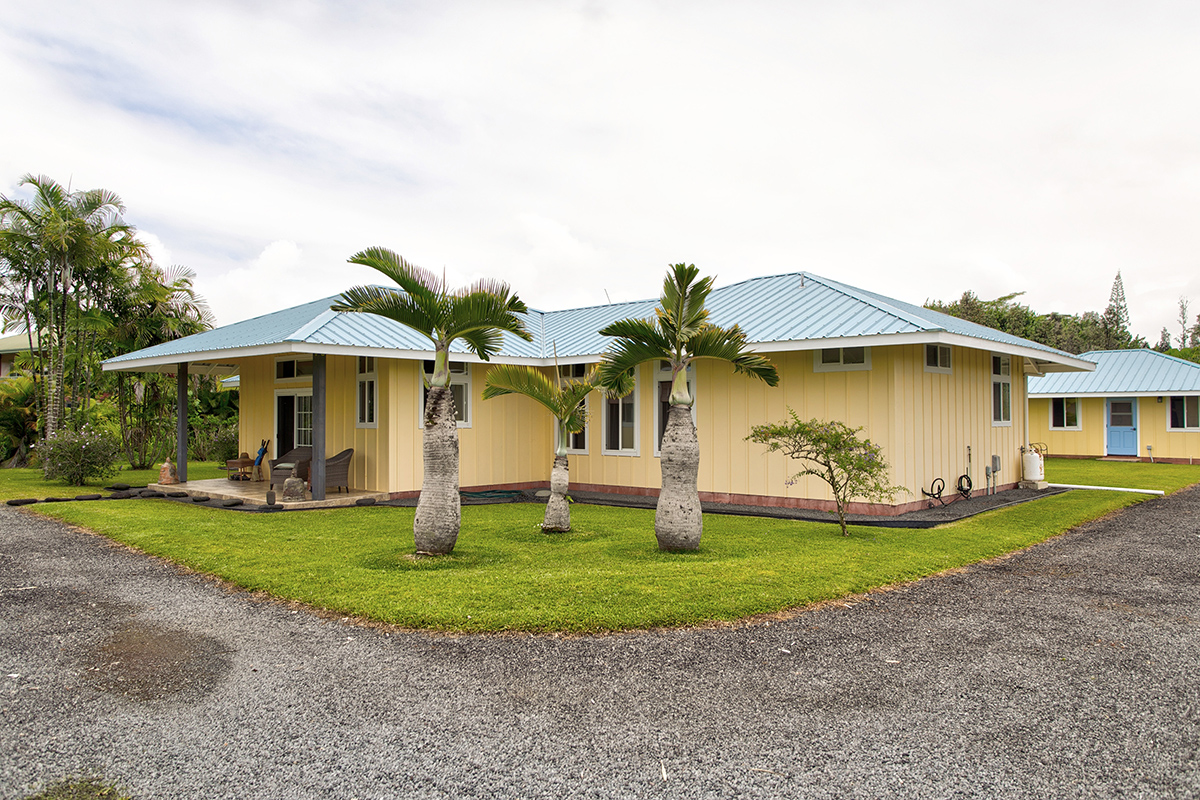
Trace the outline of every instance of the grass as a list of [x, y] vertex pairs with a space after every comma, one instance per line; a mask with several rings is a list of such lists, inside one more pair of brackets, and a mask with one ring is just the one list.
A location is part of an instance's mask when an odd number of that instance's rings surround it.
[[[460, 542], [450, 557], [418, 559], [412, 556], [412, 508], [363, 507], [280, 514], [243, 514], [158, 500], [36, 506], [37, 511], [236, 584], [338, 613], [409, 627], [456, 631], [599, 631], [696, 624], [773, 612], [911, 580], [1015, 551], [1120, 508], [1146, 500], [1146, 496], [1112, 492], [1075, 491], [1003, 509], [929, 530], [852, 527], [850, 537], [839, 536], [837, 525], [707, 514], [700, 553], [662, 554], [655, 547], [652, 510], [574, 505], [572, 533], [547, 535], [537, 529], [544, 509], [531, 504], [464, 507]], [[1047, 470], [1052, 481], [1101, 483], [1173, 490], [1200, 480], [1200, 467], [1102, 462], [1095, 472], [1084, 462], [1051, 460]]]
[[98, 776], [87, 776], [83, 777], [68, 777], [53, 783], [37, 793], [27, 796], [24, 800], [132, 800], [131, 796], [118, 786]]
[[[160, 468], [134, 470], [127, 467], [106, 480], [92, 479], [84, 487], [71, 486], [60, 480], [45, 480], [40, 469], [0, 469], [0, 501], [19, 498], [73, 497], [80, 494], [99, 492], [104, 486], [119, 482], [134, 486], [157, 482]], [[227, 477], [228, 473], [212, 462], [188, 462], [188, 477], [192, 480], [198, 480]]]

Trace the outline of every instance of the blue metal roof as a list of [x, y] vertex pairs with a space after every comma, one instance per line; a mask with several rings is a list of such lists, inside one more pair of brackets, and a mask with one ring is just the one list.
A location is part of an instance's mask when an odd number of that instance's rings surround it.
[[[805, 343], [814, 348], [820, 340], [925, 333], [945, 333], [1042, 352], [1051, 361], [1078, 369], [1078, 358], [1053, 348], [808, 273], [795, 273], [748, 280], [715, 289], [709, 297], [710, 321], [722, 327], [739, 324], [752, 344]], [[278, 351], [304, 351], [305, 346], [429, 352], [429, 342], [422, 335], [388, 319], [370, 314], [332, 312], [329, 306], [339, 298], [334, 296], [113, 358], [104, 363], [116, 369], [123, 363], [186, 361], [190, 355], [210, 359], [249, 354], [245, 350], [279, 345]], [[656, 299], [548, 312], [530, 310], [524, 321], [534, 340], [530, 343], [505, 333], [501, 356], [516, 359], [582, 358], [599, 356], [611, 343], [598, 330], [622, 318], [653, 318]], [[455, 352], [467, 352], [466, 347], [456, 346]]]
[[1149, 349], [1090, 351], [1079, 357], [1097, 363], [1096, 371], [1087, 373], [1057, 373], [1030, 380], [1030, 396], [1079, 396], [1162, 395], [1176, 393], [1200, 393], [1200, 365]]

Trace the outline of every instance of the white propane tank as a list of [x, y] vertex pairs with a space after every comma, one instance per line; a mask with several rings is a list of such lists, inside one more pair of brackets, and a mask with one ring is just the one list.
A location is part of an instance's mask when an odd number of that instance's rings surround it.
[[1022, 470], [1025, 481], [1044, 481], [1044, 460], [1042, 454], [1034, 450], [1029, 450], [1022, 455]]

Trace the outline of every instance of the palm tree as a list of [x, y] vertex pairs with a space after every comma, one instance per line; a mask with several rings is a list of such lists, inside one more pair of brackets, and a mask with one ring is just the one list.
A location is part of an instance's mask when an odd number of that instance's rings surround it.
[[332, 307], [334, 311], [371, 313], [391, 319], [426, 336], [434, 346], [434, 368], [425, 405], [423, 441], [423, 483], [414, 520], [414, 541], [418, 554], [448, 554], [453, 550], [460, 526], [459, 465], [458, 436], [450, 378], [449, 349], [459, 339], [482, 360], [487, 361], [499, 351], [505, 330], [530, 342], [532, 338], [519, 315], [527, 312], [526, 306], [504, 282], [483, 279], [466, 288], [451, 291], [434, 273], [409, 263], [390, 249], [376, 247], [361, 251], [350, 258], [348, 262], [371, 267], [398, 284], [402, 292], [375, 286], [359, 286], [346, 291]]
[[588, 394], [596, 388], [597, 371], [593, 369], [581, 380], [553, 381], [541, 371], [525, 365], [497, 365], [488, 372], [482, 396], [485, 400], [504, 395], [516, 393], [529, 397], [543, 406], [555, 417], [557, 425], [557, 443], [550, 481], [550, 496], [541, 529], [546, 532], [565, 532], [570, 530], [570, 508], [566, 495], [569, 484], [569, 468], [566, 450], [569, 435], [583, 430], [587, 421], [586, 407], [583, 402]]
[[[20, 184], [34, 187], [33, 201], [16, 200], [0, 196], [0, 276], [4, 280], [0, 303], [7, 318], [19, 317], [31, 335], [31, 350], [37, 362], [34, 372], [43, 437], [57, 431], [63, 418], [67, 349], [72, 343], [69, 329], [92, 300], [97, 290], [120, 274], [122, 266], [144, 255], [144, 245], [133, 237], [134, 229], [123, 221], [124, 205], [116, 194], [104, 190], [70, 191], [46, 176], [24, 175]], [[35, 333], [39, 345], [32, 347]]]
[[705, 304], [713, 285], [713, 278], [698, 279], [697, 267], [680, 263], [669, 267], [654, 319], [625, 319], [606, 326], [600, 333], [617, 339], [602, 361], [599, 378], [602, 386], [617, 387], [631, 369], [650, 360], [668, 362], [672, 377], [668, 419], [661, 446], [661, 488], [655, 518], [655, 532], [661, 551], [698, 550], [702, 529], [702, 516], [697, 486], [699, 447], [691, 410], [693, 402], [687, 379], [687, 367], [697, 359], [715, 359], [731, 363], [735, 371], [763, 380], [770, 386], [778, 385], [778, 372], [767, 358], [747, 350], [746, 336], [737, 325], [725, 329], [709, 323]]

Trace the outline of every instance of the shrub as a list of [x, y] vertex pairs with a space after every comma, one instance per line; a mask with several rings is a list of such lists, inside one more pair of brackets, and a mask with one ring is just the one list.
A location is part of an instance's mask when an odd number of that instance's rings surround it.
[[192, 459], [202, 461], [212, 461], [220, 463], [238, 457], [239, 437], [239, 419], [235, 416], [231, 418], [202, 418], [194, 421], [191, 426], [189, 451]]
[[116, 473], [115, 463], [119, 450], [119, 441], [111, 434], [86, 424], [77, 431], [62, 430], [49, 437], [36, 447], [46, 479], [61, 479], [70, 485], [83, 486], [89, 478], [106, 478]]

